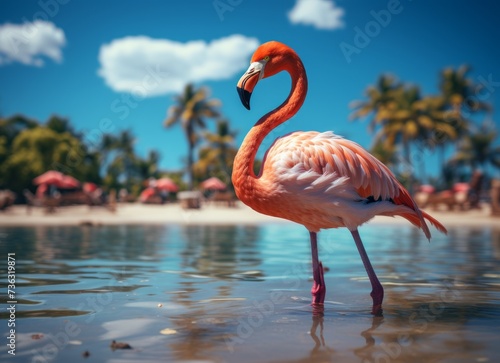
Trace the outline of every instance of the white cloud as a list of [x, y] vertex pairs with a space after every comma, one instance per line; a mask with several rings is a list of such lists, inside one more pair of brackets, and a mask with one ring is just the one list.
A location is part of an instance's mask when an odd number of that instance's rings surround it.
[[181, 91], [187, 82], [199, 82], [214, 80], [228, 79], [247, 67], [249, 63], [250, 56], [259, 44], [258, 40], [240, 35], [232, 35], [227, 37], [214, 40], [208, 43], [202, 40], [191, 41], [183, 43], [165, 39], [154, 39], [144, 36], [132, 36], [114, 40], [108, 44], [101, 45], [99, 56], [100, 68], [97, 72], [114, 91], [134, 93], [144, 96], [152, 96]]
[[43, 56], [47, 57], [59, 63], [62, 61], [62, 54], [61, 49], [66, 43], [65, 35], [63, 30], [55, 26], [52, 22], [37, 20], [33, 22], [26, 22], [22, 24], [15, 24], [7, 23], [0, 26], [0, 66], [14, 62], [18, 62], [26, 65], [37, 66], [44, 66]]
[[342, 19], [344, 13], [344, 9], [336, 6], [333, 0], [296, 0], [295, 6], [288, 13], [289, 20], [294, 24], [300, 24], [311, 25], [319, 29], [327, 29], [331, 30], [343, 27], [344, 25]]

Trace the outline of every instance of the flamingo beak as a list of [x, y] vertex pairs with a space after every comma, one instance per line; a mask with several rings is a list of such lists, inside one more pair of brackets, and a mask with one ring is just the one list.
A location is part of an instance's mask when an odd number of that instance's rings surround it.
[[238, 82], [237, 86], [237, 90], [241, 101], [244, 107], [250, 110], [250, 99], [254, 88], [259, 80], [263, 78], [265, 62], [261, 61], [259, 62], [253, 62], [248, 69], [243, 75]]

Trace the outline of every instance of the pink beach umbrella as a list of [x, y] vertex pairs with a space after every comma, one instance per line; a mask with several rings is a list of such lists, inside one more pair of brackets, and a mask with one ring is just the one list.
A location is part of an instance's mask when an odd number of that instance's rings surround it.
[[164, 177], [157, 180], [156, 179], [155, 185], [158, 190], [163, 190], [171, 192], [176, 192], [178, 191], [178, 187], [171, 179], [167, 177]]
[[435, 189], [434, 186], [428, 184], [424, 184], [419, 187], [419, 191], [420, 191], [424, 193], [434, 193]]
[[221, 181], [221, 180], [216, 177], [211, 177], [201, 183], [201, 187], [206, 190], [225, 190], [227, 187], [227, 185]]
[[78, 188], [80, 187], [80, 183], [78, 180], [71, 176], [67, 175], [63, 175], [63, 177], [61, 180], [56, 186], [63, 189], [73, 189]]
[[98, 187], [95, 183], [91, 182], [85, 182], [83, 185], [83, 191], [87, 193], [91, 193], [98, 189]]
[[150, 186], [142, 191], [139, 197], [139, 199], [141, 202], [145, 202], [146, 201], [150, 198], [156, 194], [156, 190]]
[[80, 187], [80, 182], [72, 176], [66, 175], [58, 171], [50, 170], [46, 172], [33, 179], [33, 184], [38, 185], [44, 184], [49, 185], [53, 185], [59, 188], [64, 189], [71, 189]]
[[453, 191], [456, 192], [464, 192], [469, 190], [470, 189], [470, 185], [467, 183], [457, 183], [453, 185]]
[[43, 184], [52, 185], [56, 185], [62, 181], [64, 177], [64, 174], [60, 172], [54, 170], [50, 170], [46, 172], [33, 179], [33, 184], [38, 185]]
[[41, 198], [47, 193], [49, 186], [48, 188], [48, 184], [43, 183], [39, 185], [36, 190], [36, 197]]

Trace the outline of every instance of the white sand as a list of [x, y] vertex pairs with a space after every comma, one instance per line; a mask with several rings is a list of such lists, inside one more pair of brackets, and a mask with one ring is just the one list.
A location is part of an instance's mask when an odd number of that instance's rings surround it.
[[[211, 224], [215, 225], [232, 224], [292, 223], [284, 220], [263, 215], [256, 212], [241, 203], [237, 203], [236, 207], [232, 208], [217, 206], [204, 205], [199, 209], [183, 210], [178, 204], [158, 205], [146, 205], [136, 203], [132, 204], [118, 204], [117, 209], [114, 213], [103, 207], [73, 206], [59, 207], [55, 213], [47, 214], [40, 208], [33, 208], [28, 215], [26, 206], [12, 206], [6, 211], [0, 212], [0, 226], [58, 225], [78, 225], [82, 224], [105, 225], [130, 224]], [[482, 210], [462, 211], [426, 210], [445, 226], [500, 226], [500, 217], [491, 217], [489, 206], [483, 206]], [[377, 217], [368, 223], [382, 224], [409, 223], [402, 218]]]

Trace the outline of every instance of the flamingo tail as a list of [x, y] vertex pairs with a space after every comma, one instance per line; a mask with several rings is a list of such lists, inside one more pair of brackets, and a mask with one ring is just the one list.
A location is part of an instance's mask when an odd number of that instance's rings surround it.
[[447, 229], [438, 221], [427, 213], [423, 211], [421, 211], [422, 214], [424, 218], [430, 222], [437, 230], [445, 234], [447, 234]]
[[415, 211], [411, 211], [400, 213], [395, 214], [393, 213], [384, 215], [393, 216], [397, 215], [403, 217], [415, 226], [423, 230], [424, 234], [425, 234], [426, 238], [430, 240], [431, 234], [427, 225], [425, 221], [426, 220], [432, 224], [437, 230], [447, 235], [447, 229], [438, 221], [427, 213], [423, 211], [419, 210], [421, 216]]

